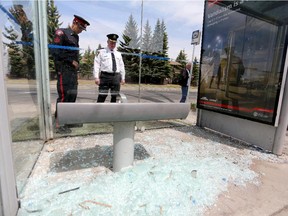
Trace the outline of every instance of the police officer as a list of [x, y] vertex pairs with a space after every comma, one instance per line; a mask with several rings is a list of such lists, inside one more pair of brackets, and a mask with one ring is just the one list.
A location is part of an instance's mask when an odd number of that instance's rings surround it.
[[[55, 68], [57, 75], [57, 87], [58, 95], [57, 102], [76, 102], [78, 83], [78, 74], [77, 74], [79, 67], [79, 35], [84, 29], [86, 32], [86, 27], [90, 25], [88, 21], [81, 17], [74, 14], [73, 24], [67, 28], [61, 28], [56, 31], [54, 37], [54, 44], [60, 46], [53, 49], [52, 53], [54, 60]], [[55, 115], [56, 121], [56, 128], [58, 128], [57, 132], [72, 132], [67, 126], [61, 127], [58, 126], [57, 117], [57, 103]]]
[[121, 53], [115, 49], [118, 37], [118, 34], [108, 34], [107, 37], [108, 38], [107, 43], [107, 47], [99, 50], [94, 60], [94, 68], [93, 72], [95, 79], [95, 84], [99, 86], [99, 93], [98, 97], [97, 102], [104, 103], [110, 89], [111, 101], [109, 102], [115, 103], [118, 95], [120, 91], [120, 84], [125, 84], [125, 69], [124, 64]]

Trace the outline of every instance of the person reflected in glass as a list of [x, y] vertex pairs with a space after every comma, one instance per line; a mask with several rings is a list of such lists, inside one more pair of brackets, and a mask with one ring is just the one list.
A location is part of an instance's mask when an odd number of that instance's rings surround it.
[[86, 32], [86, 27], [90, 25], [90, 23], [80, 16], [74, 15], [72, 25], [67, 28], [60, 28], [56, 30], [53, 41], [54, 45], [60, 46], [52, 49], [52, 54], [54, 59], [54, 63], [57, 76], [57, 87], [58, 97], [56, 103], [56, 110], [55, 114], [56, 124], [56, 132], [61, 133], [67, 133], [72, 132], [68, 125], [60, 127], [57, 120], [57, 103], [62, 102], [68, 102], [73, 103], [76, 101], [78, 89], [78, 81], [79, 59], [79, 41], [79, 35], [84, 29]]
[[212, 77], [210, 83], [209, 88], [213, 88], [212, 87], [213, 82], [216, 76], [217, 79], [217, 89], [219, 88], [220, 80], [220, 69], [221, 71], [220, 64], [220, 55], [218, 51], [216, 49], [214, 52], [213, 50], [213, 55], [212, 59], [210, 63], [211, 66], [212, 64]]
[[244, 67], [242, 59], [235, 54], [235, 48], [233, 47], [228, 47], [230, 48], [225, 48], [226, 58], [221, 59], [220, 65], [221, 69], [221, 76], [225, 81], [225, 99], [222, 99], [222, 107], [227, 107], [227, 106], [231, 100], [232, 104], [232, 108], [235, 113], [239, 113], [239, 97], [240, 99], [239, 91], [239, 87], [241, 84], [241, 80], [245, 72], [245, 67]]
[[98, 50], [97, 54], [94, 60], [94, 68], [93, 73], [95, 80], [95, 84], [99, 86], [99, 92], [97, 100], [98, 103], [104, 103], [108, 94], [110, 89], [111, 98], [110, 102], [115, 103], [118, 95], [120, 91], [120, 85], [125, 83], [125, 68], [121, 53], [116, 50], [116, 46], [118, 35], [113, 33], [107, 35], [107, 47]]
[[181, 94], [182, 94], [181, 96], [180, 103], [185, 103], [186, 101], [189, 88], [190, 84], [189, 86], [190, 77], [191, 63], [187, 63], [185, 69], [184, 69], [180, 72], [179, 83], [180, 87], [181, 85]]

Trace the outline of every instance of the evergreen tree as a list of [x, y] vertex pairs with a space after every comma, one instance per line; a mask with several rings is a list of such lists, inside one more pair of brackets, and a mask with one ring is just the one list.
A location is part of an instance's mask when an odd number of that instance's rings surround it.
[[163, 44], [163, 35], [164, 37], [163, 27], [161, 27], [161, 24], [159, 19], [158, 19], [154, 29], [152, 40], [152, 52], [157, 53], [162, 52]]
[[[163, 57], [168, 58], [168, 48], [169, 50], [168, 41], [168, 35], [166, 31], [166, 27], [164, 23], [164, 21], [162, 21], [162, 25], [161, 23], [163, 34], [163, 47], [162, 51]], [[163, 73], [161, 81], [163, 82], [164, 80], [164, 78], [171, 78], [173, 77], [173, 73], [171, 65], [170, 65], [168, 60], [163, 60], [163, 67], [164, 73]]]
[[146, 24], [145, 24], [143, 32], [144, 32], [142, 42], [142, 51], [147, 52], [151, 52], [152, 48], [152, 43], [151, 45], [152, 39], [152, 32], [150, 24], [149, 26], [149, 21], [147, 20]]
[[34, 53], [34, 49], [32, 45], [33, 39], [32, 32], [33, 28], [32, 23], [27, 17], [22, 5], [16, 5], [14, 4], [9, 10], [11, 13], [13, 15], [20, 25], [21, 32], [22, 34], [21, 38], [22, 46], [23, 60], [25, 63], [22, 70], [23, 70], [22, 74], [26, 73], [26, 77], [29, 79], [35, 79], [36, 77], [35, 66]]
[[[161, 23], [159, 19], [158, 20], [154, 30], [153, 37], [151, 32], [151, 28], [147, 20], [146, 24], [144, 28], [144, 33], [142, 43], [143, 50], [142, 55], [141, 82], [148, 83], [162, 83], [167, 78], [172, 78], [172, 71], [169, 63], [166, 58], [168, 57], [168, 36], [166, 32], [166, 27], [164, 21]], [[139, 56], [140, 50], [131, 48], [130, 46], [132, 43], [132, 34], [128, 35], [128, 29], [136, 29], [137, 25], [131, 15], [127, 24], [124, 32], [122, 36], [124, 41], [120, 41], [120, 45], [117, 49], [121, 52], [124, 53], [123, 60], [125, 64], [126, 74], [126, 80], [135, 82], [139, 80], [139, 66], [140, 60]], [[128, 28], [129, 25], [132, 28]]]
[[124, 41], [120, 41], [120, 45], [117, 50], [125, 54], [122, 55], [125, 66], [126, 74], [126, 81], [128, 81], [137, 82], [139, 75], [139, 65], [140, 59], [138, 53], [139, 55], [140, 49], [140, 39], [138, 35], [138, 26], [131, 13], [129, 17], [124, 31], [122, 37]]
[[53, 42], [54, 35], [56, 30], [63, 24], [61, 23], [59, 23], [59, 19], [61, 16], [58, 11], [57, 6], [55, 6], [54, 0], [48, 0], [47, 3], [47, 8], [48, 24], [47, 28], [48, 34], [48, 44], [52, 44]]
[[[25, 78], [23, 77], [31, 78], [35, 78], [35, 69], [34, 56], [34, 52], [32, 44], [32, 23], [27, 17], [22, 5], [18, 5], [14, 4], [8, 11], [15, 17], [15, 20], [20, 27], [22, 35], [21, 36], [21, 41], [18, 41], [18, 36], [12, 27], [8, 28], [5, 28], [7, 34], [2, 34], [11, 41], [10, 44], [5, 44], [10, 48], [8, 52], [10, 61], [11, 64], [19, 64], [17, 65], [11, 65], [10, 75], [19, 78]], [[18, 62], [14, 60], [19, 58], [20, 55], [22, 59]], [[21, 44], [21, 46], [15, 45], [16, 42]]]
[[8, 51], [9, 58], [10, 62], [10, 68], [9, 77], [12, 78], [21, 78], [26, 76], [27, 71], [25, 71], [23, 70], [25, 62], [23, 60], [23, 54], [21, 49], [19, 45], [14, 42], [17, 40], [18, 36], [15, 32], [13, 28], [10, 25], [10, 28], [5, 27], [5, 31], [8, 33], [3, 33], [3, 36], [11, 41], [10, 43], [3, 43], [9, 48]]
[[163, 32], [163, 36], [162, 49], [161, 47], [162, 52], [158, 52], [157, 55], [159, 58], [163, 57], [163, 59], [157, 59], [153, 61], [152, 82], [160, 84], [163, 84], [165, 79], [168, 78], [173, 78], [172, 69], [168, 61], [164, 59], [168, 57], [168, 37], [166, 32]]
[[128, 22], [126, 24], [125, 29], [123, 33], [125, 36], [130, 38], [130, 40], [128, 44], [126, 45], [130, 48], [135, 49], [139, 49], [140, 47], [140, 39], [138, 35], [139, 29], [138, 31], [138, 26], [135, 20], [131, 14], [129, 17]]
[[139, 56], [136, 54], [139, 54], [140, 50], [138, 49], [133, 49], [128, 47], [129, 42], [130, 44], [131, 38], [123, 34], [122, 37], [124, 41], [120, 41], [120, 46], [118, 47], [118, 51], [123, 53], [122, 56], [125, 65], [126, 77], [125, 76], [126, 81], [128, 81], [137, 82], [139, 75]]
[[[48, 24], [47, 28], [48, 34], [48, 44], [53, 44], [53, 40], [55, 32], [62, 24], [63, 23], [59, 23], [59, 19], [61, 16], [59, 13], [57, 8], [54, 3], [54, 0], [48, 0], [47, 3], [47, 8]], [[52, 78], [56, 78], [55, 70], [54, 65], [53, 58], [51, 54], [51, 49], [49, 49], [49, 65], [50, 77]]]
[[176, 62], [180, 63], [182, 65], [178, 68], [176, 69], [180, 69], [180, 67], [183, 69], [187, 63], [187, 55], [184, 50], [180, 50], [180, 51], [176, 59]]
[[[144, 80], [146, 83], [149, 82], [149, 78], [150, 78], [150, 82], [163, 84], [165, 79], [168, 78], [172, 78], [173, 74], [172, 73], [172, 69], [169, 63], [169, 61], [165, 60], [168, 56], [168, 36], [166, 32], [166, 27], [164, 22], [163, 20], [161, 24], [159, 18], [158, 20], [155, 27], [152, 40], [153, 48], [153, 52], [150, 54], [157, 56], [157, 58], [156, 59], [148, 60], [145, 61], [144, 64], [145, 69], [143, 70]], [[163, 59], [160, 58], [163, 57]]]
[[191, 81], [191, 85], [194, 86], [198, 86], [199, 74], [199, 63], [196, 57], [195, 56], [193, 63], [193, 68], [192, 73], [193, 77]]
[[80, 68], [81, 76], [89, 79], [93, 74], [93, 66], [95, 55], [95, 51], [92, 51], [89, 46], [88, 48], [84, 53], [82, 57], [81, 55], [80, 64]]

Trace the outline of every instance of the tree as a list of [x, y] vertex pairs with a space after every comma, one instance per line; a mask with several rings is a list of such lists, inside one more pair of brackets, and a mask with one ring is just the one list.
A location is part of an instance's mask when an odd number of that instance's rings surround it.
[[164, 60], [168, 57], [168, 37], [166, 32], [163, 32], [163, 36], [162, 49], [161, 47], [162, 52], [159, 52], [155, 54], [159, 57], [161, 58], [153, 61], [153, 67], [152, 78], [152, 82], [157, 83], [163, 84], [165, 79], [168, 78], [172, 78], [173, 74], [172, 73], [172, 69], [170, 65], [168, 60]]
[[171, 78], [173, 76], [172, 72], [172, 68], [167, 60], [168, 56], [168, 35], [166, 31], [166, 27], [164, 22], [163, 20], [160, 24], [160, 20], [158, 19], [155, 27], [152, 39], [152, 45], [153, 47], [151, 53], [150, 51], [150, 55], [155, 56], [155, 58], [149, 59], [145, 59], [143, 62], [143, 73], [144, 81], [145, 83], [149, 82], [156, 83], [160, 84], [159, 83], [163, 84], [165, 79], [167, 78]]
[[[141, 82], [150, 83], [150, 82], [157, 83], [162, 83], [167, 78], [171, 78], [172, 72], [169, 62], [167, 61], [168, 55], [168, 36], [166, 32], [166, 27], [164, 21], [161, 23], [159, 19], [158, 20], [154, 30], [153, 37], [151, 32], [151, 28], [147, 20], [144, 30], [143, 41], [142, 39], [143, 52], [141, 52], [142, 56], [141, 78]], [[137, 24], [136, 23], [131, 15], [126, 25], [125, 31], [122, 36], [124, 41], [120, 41], [120, 45], [117, 50], [124, 53], [123, 60], [125, 64], [126, 74], [126, 78], [127, 78], [134, 82], [139, 80], [139, 68], [140, 60], [139, 55], [140, 51], [137, 47], [133, 49], [130, 45], [134, 43], [132, 41], [133, 37], [136, 38], [135, 33], [138, 32]], [[134, 32], [134, 36], [132, 34], [127, 32]], [[130, 30], [134, 28], [134, 31]]]
[[48, 34], [48, 42], [49, 44], [53, 43], [53, 40], [55, 32], [62, 24], [62, 23], [63, 22], [59, 23], [59, 19], [61, 16], [58, 11], [57, 6], [55, 6], [54, 1], [55, 0], [48, 0], [47, 3], [47, 8], [48, 24], [47, 28]]
[[[187, 53], [186, 55], [185, 50], [180, 50], [180, 51], [176, 59], [176, 63], [177, 62], [181, 64], [181, 68], [186, 68], [185, 67], [185, 66], [187, 63]], [[180, 69], [180, 68], [176, 68], [179, 69]]]
[[126, 22], [125, 31], [124, 29], [123, 35], [130, 38], [130, 40], [128, 44], [126, 45], [130, 48], [135, 49], [139, 49], [140, 45], [140, 39], [138, 35], [139, 29], [138, 31], [138, 26], [132, 15], [132, 13], [129, 17], [127, 24]]
[[152, 50], [152, 43], [151, 45], [152, 39], [152, 32], [150, 24], [149, 26], [149, 22], [148, 19], [144, 27], [143, 32], [144, 32], [142, 42], [142, 50], [145, 52], [151, 52]]
[[194, 86], [198, 86], [199, 74], [199, 63], [196, 57], [195, 57], [193, 62], [193, 66], [192, 73], [193, 77], [191, 81], [191, 85]]
[[81, 76], [89, 79], [93, 74], [93, 66], [95, 55], [95, 51], [92, 51], [89, 46], [88, 48], [84, 53], [82, 57], [81, 55], [80, 64], [80, 68]]
[[5, 27], [5, 31], [8, 33], [3, 33], [3, 36], [11, 41], [10, 43], [4, 43], [9, 49], [8, 48], [8, 53], [10, 61], [10, 70], [9, 74], [10, 78], [15, 77], [13, 78], [18, 78], [25, 77], [25, 76], [27, 72], [23, 70], [24, 66], [23, 55], [22, 50], [19, 45], [15, 43], [15, 42], [18, 37], [17, 33], [14, 30], [10, 25], [10, 28]]
[[35, 78], [35, 69], [34, 56], [34, 52], [32, 44], [32, 23], [27, 17], [22, 5], [18, 5], [14, 4], [8, 11], [15, 17], [14, 21], [20, 26], [21, 34], [21, 41], [18, 40], [19, 35], [16, 32], [12, 25], [9, 29], [5, 27], [6, 34], [3, 32], [4, 37], [11, 41], [10, 44], [5, 43], [9, 48], [8, 52], [11, 65], [11, 69], [10, 73], [11, 77], [23, 78], [24, 77], [31, 78]]
[[140, 39], [138, 35], [138, 26], [131, 13], [129, 17], [122, 35], [123, 41], [120, 41], [120, 45], [117, 50], [125, 54], [123, 54], [123, 59], [125, 66], [126, 74], [126, 78], [124, 78], [128, 81], [136, 82], [138, 80], [139, 74], [139, 56], [137, 55], [140, 51], [139, 46], [140, 48]]
[[22, 73], [25, 77], [24, 73], [28, 79], [35, 79], [36, 77], [35, 66], [34, 53], [34, 49], [32, 45], [33, 40], [32, 23], [27, 17], [22, 5], [18, 5], [14, 4], [9, 10], [12, 15], [13, 15], [20, 25], [21, 32], [22, 34], [21, 38], [22, 48], [22, 52], [23, 56], [22, 56], [24, 63], [22, 70], [24, 71]]
[[159, 19], [157, 19], [157, 22], [154, 29], [152, 40], [152, 52], [157, 53], [157, 52], [161, 52], [163, 47], [163, 35], [164, 37], [163, 27], [161, 27], [161, 24]]
[[127, 36], [123, 34], [122, 37], [124, 41], [120, 41], [120, 46], [118, 47], [118, 51], [124, 53], [123, 55], [122, 53], [123, 60], [125, 65], [126, 77], [125, 76], [126, 81], [130, 81], [135, 82], [139, 79], [139, 56], [136, 54], [139, 54], [140, 50], [138, 49], [133, 49], [128, 47], [128, 43], [129, 44], [131, 40], [130, 37]]
[[[52, 44], [55, 32], [62, 24], [63, 23], [59, 23], [59, 19], [61, 16], [58, 11], [58, 10], [54, 3], [54, 0], [48, 0], [47, 3], [47, 8], [48, 24], [47, 28], [48, 34], [48, 44]], [[51, 54], [51, 49], [49, 49], [49, 66], [50, 76], [51, 78], [55, 78], [56, 77], [54, 65], [53, 58]]]

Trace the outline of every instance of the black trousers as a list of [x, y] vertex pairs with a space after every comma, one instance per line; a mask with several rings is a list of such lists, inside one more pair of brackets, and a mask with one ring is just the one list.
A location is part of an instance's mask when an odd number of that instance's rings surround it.
[[78, 89], [78, 78], [77, 71], [72, 67], [66, 65], [62, 65], [61, 69], [62, 70], [58, 72], [57, 77], [57, 87], [58, 97], [56, 103], [56, 108], [55, 117], [57, 117], [57, 103], [60, 102], [75, 102], [77, 97]]
[[120, 91], [121, 74], [119, 73], [114, 73], [116, 74], [111, 73], [101, 72], [100, 78], [99, 93], [98, 97], [97, 102], [101, 103], [105, 102], [107, 96], [108, 96], [109, 91], [110, 89], [111, 99], [110, 103], [115, 103], [118, 95]]

